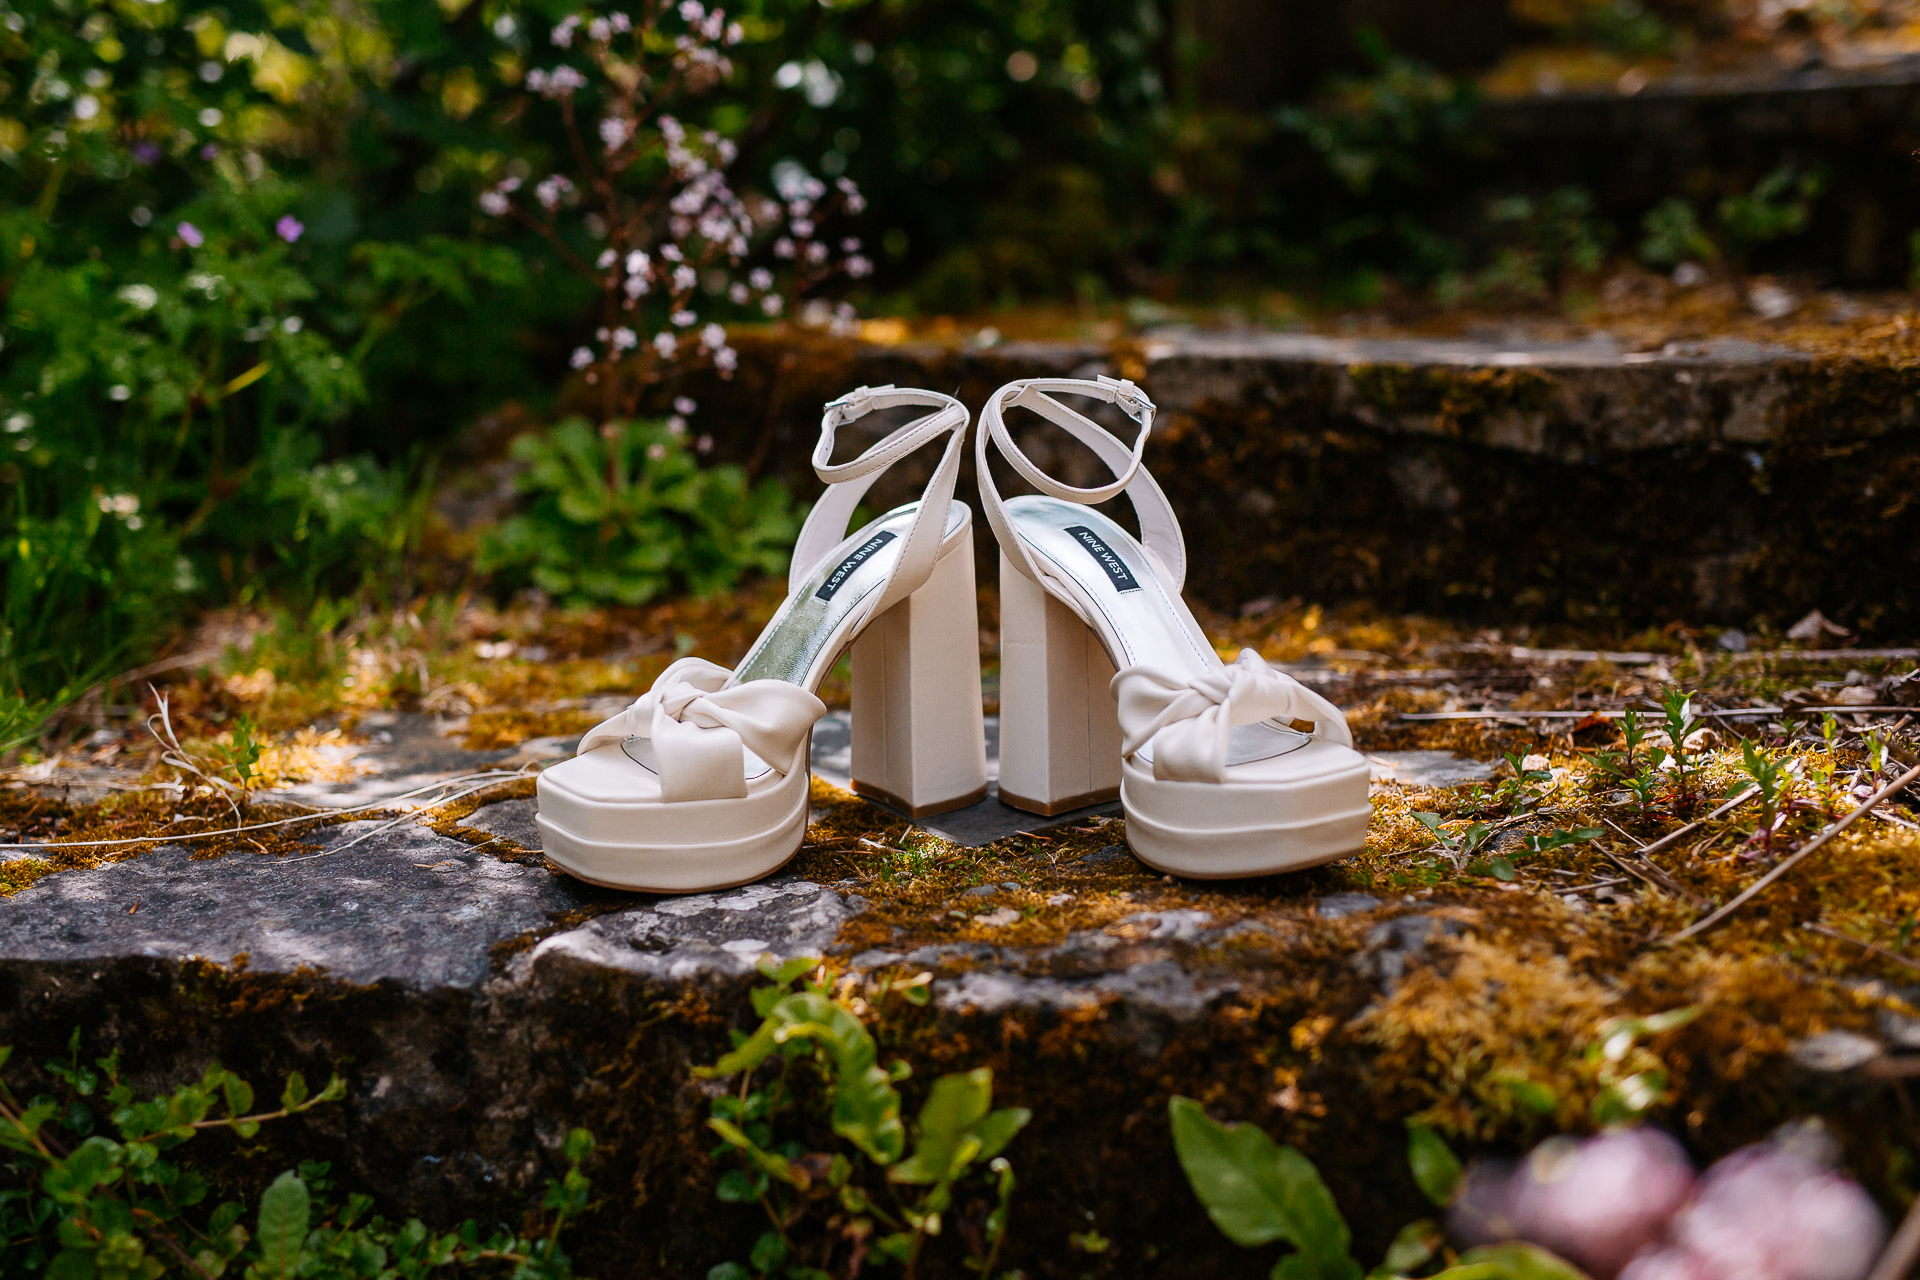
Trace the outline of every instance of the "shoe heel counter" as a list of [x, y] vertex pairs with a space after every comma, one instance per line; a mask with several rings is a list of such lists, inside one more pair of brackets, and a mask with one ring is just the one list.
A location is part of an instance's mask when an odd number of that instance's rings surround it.
[[1000, 747], [999, 790], [1003, 804], [1046, 816], [1117, 798], [1121, 777], [1121, 735], [1110, 685], [1116, 671], [1094, 632], [1071, 610], [1011, 565], [1003, 551], [1000, 556], [1001, 650]]
[[851, 647], [852, 713], [851, 772], [855, 791], [920, 818], [976, 803], [988, 793], [978, 643], [979, 629], [970, 527], [957, 534], [956, 545], [937, 561], [929, 579], [911, 595], [868, 624]]

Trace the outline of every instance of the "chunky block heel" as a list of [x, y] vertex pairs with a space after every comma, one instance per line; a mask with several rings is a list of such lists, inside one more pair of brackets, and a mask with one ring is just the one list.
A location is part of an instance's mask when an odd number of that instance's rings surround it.
[[852, 645], [852, 718], [851, 769], [854, 791], [917, 819], [978, 803], [988, 793], [978, 650], [978, 620], [970, 523], [919, 589], [872, 622]]
[[[779, 869], [802, 846], [808, 826], [810, 731], [827, 709], [815, 692], [840, 653], [852, 646], [856, 692], [855, 774], [866, 791], [919, 815], [963, 805], [986, 794], [969, 508], [952, 498], [970, 418], [963, 404], [941, 393], [887, 386], [859, 390], [826, 405], [813, 463], [827, 490], [809, 513], [794, 548], [788, 596], [739, 665], [731, 670], [689, 655], [671, 664], [633, 705], [586, 733], [574, 757], [544, 770], [536, 784], [543, 851], [557, 869], [593, 884], [651, 893], [703, 892], [749, 882]], [[946, 445], [920, 500], [896, 508], [848, 532], [862, 498], [884, 470], [921, 447], [944, 440]], [[831, 462], [836, 432], [876, 410], [910, 406], [930, 409], [842, 465]]]
[[[1007, 384], [987, 402], [976, 439], [976, 473], [985, 514], [1001, 549], [1002, 637], [1001, 800], [1048, 816], [1119, 793], [1134, 852], [1151, 867], [1194, 878], [1231, 878], [1291, 871], [1347, 856], [1364, 846], [1370, 814], [1368, 769], [1338, 708], [1250, 650], [1225, 665], [1181, 596], [1187, 553], [1173, 509], [1141, 462], [1156, 409], [1132, 382], [1102, 379], [1036, 379]], [[1085, 488], [1066, 485], [1035, 466], [1009, 432], [1004, 415], [1015, 407], [1031, 412], [1086, 445], [1113, 474], [1112, 483]], [[1053, 397], [1064, 392], [1112, 405], [1138, 428], [1131, 448], [1097, 422]], [[1002, 500], [989, 463], [990, 448], [1039, 493]], [[1134, 507], [1138, 537], [1094, 508], [1124, 494]]]
[[1004, 553], [999, 556], [1001, 623], [1000, 801], [1010, 806], [1045, 817], [1114, 799], [1120, 794], [1122, 738], [1110, 686], [1116, 672], [1097, 636], [1075, 613], [1010, 564]]

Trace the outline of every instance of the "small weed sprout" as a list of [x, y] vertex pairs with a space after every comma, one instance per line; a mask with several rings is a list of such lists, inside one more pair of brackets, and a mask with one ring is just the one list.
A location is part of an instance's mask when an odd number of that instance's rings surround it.
[[1536, 806], [1543, 800], [1547, 792], [1553, 780], [1552, 770], [1542, 767], [1528, 767], [1535, 757], [1523, 757], [1519, 754], [1509, 752], [1504, 757], [1511, 773], [1495, 787], [1492, 797], [1497, 805], [1517, 813], [1523, 813]]
[[1884, 773], [1889, 753], [1889, 739], [1885, 733], [1877, 729], [1867, 735], [1867, 755], [1868, 781], [1875, 784]]
[[1622, 785], [1633, 795], [1642, 820], [1649, 818], [1657, 805], [1657, 794], [1660, 782], [1651, 765], [1644, 765], [1634, 777], [1623, 779]]
[[1437, 848], [1444, 852], [1456, 869], [1463, 869], [1492, 833], [1492, 828], [1484, 823], [1473, 823], [1461, 832], [1450, 834], [1443, 828], [1445, 820], [1440, 814], [1429, 812], [1416, 812], [1413, 816], [1432, 833]]
[[1690, 773], [1688, 739], [1702, 725], [1694, 715], [1692, 697], [1677, 686], [1666, 691], [1661, 698], [1675, 783], [1676, 812], [1689, 817], [1695, 804], [1694, 788], [1697, 772], [1697, 765]]
[[[1742, 768], [1758, 793], [1759, 817], [1755, 837], [1761, 841], [1763, 857], [1771, 859], [1773, 855], [1773, 835], [1784, 817], [1793, 783], [1800, 767], [1796, 760], [1773, 757], [1749, 739], [1742, 739]], [[1745, 789], [1736, 783], [1733, 792]]]
[[1639, 750], [1649, 734], [1636, 709], [1628, 709], [1619, 723], [1624, 752], [1599, 751], [1594, 754], [1593, 760], [1610, 782], [1621, 783], [1637, 774], [1640, 768]]

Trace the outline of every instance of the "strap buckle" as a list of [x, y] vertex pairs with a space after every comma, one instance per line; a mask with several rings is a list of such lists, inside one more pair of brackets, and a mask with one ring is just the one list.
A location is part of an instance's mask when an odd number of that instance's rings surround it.
[[1115, 404], [1132, 411], [1156, 411], [1156, 407], [1149, 397], [1130, 379], [1118, 379], [1098, 374], [1096, 380], [1099, 385], [1112, 391]]
[[861, 386], [828, 403], [824, 407], [833, 425], [838, 426], [854, 421], [871, 411], [874, 399], [881, 394], [891, 392], [896, 388], [891, 384], [879, 387]]

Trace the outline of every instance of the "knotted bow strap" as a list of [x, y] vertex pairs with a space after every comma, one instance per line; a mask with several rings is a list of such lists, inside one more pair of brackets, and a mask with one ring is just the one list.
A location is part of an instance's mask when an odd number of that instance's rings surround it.
[[1124, 737], [1123, 754], [1131, 756], [1152, 741], [1154, 777], [1161, 780], [1224, 782], [1231, 727], [1271, 720], [1311, 719], [1317, 736], [1348, 747], [1353, 740], [1343, 715], [1334, 705], [1287, 674], [1270, 667], [1255, 651], [1243, 649], [1234, 665], [1181, 681], [1140, 665], [1119, 672], [1112, 683]]
[[627, 709], [589, 732], [581, 741], [578, 754], [637, 735], [653, 739], [655, 767], [665, 802], [746, 797], [744, 750], [752, 752], [784, 777], [812, 725], [827, 711], [817, 696], [788, 681], [761, 679], [726, 687], [732, 672], [703, 659], [688, 657], [671, 664], [656, 680], [650, 690]]

